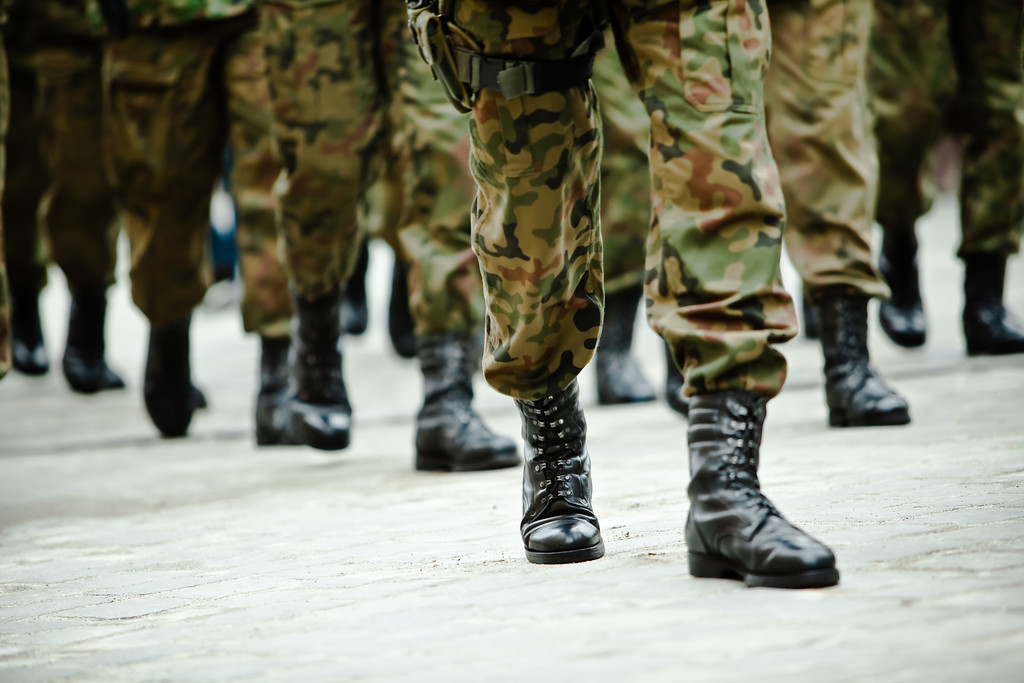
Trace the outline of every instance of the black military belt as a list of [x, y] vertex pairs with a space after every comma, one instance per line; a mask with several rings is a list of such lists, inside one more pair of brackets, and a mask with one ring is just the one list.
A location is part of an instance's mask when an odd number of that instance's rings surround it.
[[510, 60], [488, 57], [454, 46], [453, 53], [460, 80], [475, 91], [484, 88], [499, 90], [506, 99], [513, 99], [526, 94], [535, 95], [555, 91], [563, 91], [586, 84], [592, 75], [594, 59], [594, 52], [556, 61], [536, 61]]

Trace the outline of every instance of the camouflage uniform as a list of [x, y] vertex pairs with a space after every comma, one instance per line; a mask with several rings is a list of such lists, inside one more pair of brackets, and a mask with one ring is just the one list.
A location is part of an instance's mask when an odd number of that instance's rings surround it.
[[142, 0], [130, 3], [135, 29], [125, 40], [109, 44], [106, 73], [111, 124], [110, 153], [111, 174], [126, 211], [126, 227], [131, 245], [132, 298], [154, 325], [166, 324], [190, 313], [202, 298], [210, 282], [207, 240], [210, 195], [220, 170], [224, 145], [230, 141], [235, 158], [233, 186], [237, 188], [243, 276], [256, 287], [247, 286], [243, 308], [246, 327], [286, 334], [288, 325], [283, 320], [281, 283], [259, 242], [274, 241], [272, 187], [277, 171], [266, 132], [269, 124], [261, 45], [251, 2], [188, 0], [158, 3]]
[[[790, 299], [780, 284], [778, 260], [785, 216], [781, 188], [764, 129], [762, 76], [767, 67], [769, 32], [763, 8], [723, 2], [703, 4], [639, 2], [612, 3], [620, 56], [650, 115], [655, 216], [648, 242], [646, 275], [649, 323], [672, 347], [675, 359], [687, 377], [689, 394], [741, 388], [772, 397], [782, 387], [786, 361], [771, 345], [793, 337], [796, 322]], [[473, 111], [474, 173], [480, 186], [475, 209], [475, 245], [484, 270], [488, 308], [485, 377], [498, 391], [528, 400], [567, 386], [592, 357], [600, 329], [604, 279], [596, 211], [600, 140], [594, 93], [587, 87], [568, 91], [506, 99], [492, 89], [480, 91]], [[479, 43], [484, 54], [508, 54], [544, 60], [567, 59], [595, 28], [587, 18], [596, 2], [550, 3], [529, 12], [520, 7], [506, 8], [503, 21], [485, 19], [494, 6], [484, 2], [459, 2], [453, 19]], [[679, 39], [661, 45], [662, 35], [678, 25]]]
[[17, 4], [17, 12], [11, 19], [18, 27], [21, 76], [14, 120], [18, 139], [31, 142], [19, 145], [16, 182], [20, 190], [5, 199], [4, 208], [18, 237], [11, 251], [13, 279], [38, 292], [46, 283], [46, 265], [50, 256], [62, 269], [72, 292], [86, 285], [106, 286], [114, 282], [118, 226], [112, 192], [103, 169], [101, 68], [102, 35], [80, 6], [55, 0]]
[[911, 231], [917, 219], [930, 209], [933, 191], [922, 176], [928, 156], [950, 125], [963, 137], [962, 182], [960, 192], [962, 237], [958, 255], [989, 253], [1007, 256], [1019, 251], [1024, 213], [1024, 83], [1021, 70], [1021, 5], [998, 1], [956, 2], [949, 0], [875, 0], [876, 23], [870, 73], [877, 124], [881, 173], [877, 220], [886, 231]]
[[888, 296], [888, 290], [872, 263], [871, 239], [878, 170], [877, 157], [867, 104], [866, 63], [872, 11], [871, 0], [782, 0], [772, 4], [771, 19], [773, 46], [772, 65], [765, 84], [770, 143], [779, 165], [787, 208], [786, 249], [803, 280], [805, 288], [813, 293], [835, 285], [870, 296]]

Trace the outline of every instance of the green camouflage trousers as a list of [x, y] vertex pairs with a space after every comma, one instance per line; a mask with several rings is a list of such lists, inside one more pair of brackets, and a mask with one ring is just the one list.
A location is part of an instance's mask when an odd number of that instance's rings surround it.
[[[10, 336], [10, 309], [7, 276], [5, 264], [2, 215], [0, 215], [0, 379], [9, 372], [11, 365]], [[3, 194], [5, 170], [5, 139], [9, 114], [8, 70], [3, 35], [3, 4], [0, 0], [0, 198]]]
[[396, 249], [396, 256], [408, 265], [410, 304], [417, 335], [446, 332], [468, 334], [479, 328], [483, 310], [480, 269], [471, 248], [469, 211], [475, 187], [468, 170], [469, 142], [464, 118], [453, 111], [430, 76], [407, 32], [405, 5], [399, 0], [380, 2], [324, 2], [316, 0], [267, 0], [261, 8], [274, 106], [274, 136], [283, 156], [287, 182], [280, 198], [287, 271], [298, 295], [313, 299], [333, 290], [350, 275], [366, 223], [363, 203], [372, 185], [383, 175], [385, 206], [370, 211], [385, 213], [383, 236]]
[[208, 249], [209, 205], [213, 186], [221, 170], [224, 146], [229, 143], [235, 155], [234, 187], [238, 198], [243, 276], [260, 287], [245, 289], [251, 299], [256, 288], [259, 301], [243, 308], [254, 312], [246, 321], [247, 329], [262, 330], [273, 336], [287, 334], [287, 291], [279, 284], [272, 288], [276, 264], [266, 260], [263, 246], [254, 260], [245, 235], [263, 234], [265, 244], [274, 225], [272, 187], [278, 171], [267, 136], [266, 83], [261, 66], [261, 44], [253, 15], [243, 18], [197, 23], [169, 30], [136, 31], [123, 41], [108, 43], [105, 72], [110, 133], [110, 174], [125, 211], [125, 225], [131, 245], [132, 298], [155, 327], [183, 318], [201, 301], [211, 280]]
[[[544, 60], [564, 60], [594, 32], [594, 9], [609, 9], [621, 61], [649, 116], [654, 215], [648, 240], [645, 277], [648, 319], [654, 330], [668, 342], [685, 377], [688, 395], [740, 387], [773, 397], [786, 377], [786, 361], [772, 345], [793, 337], [797, 326], [791, 299], [781, 285], [779, 266], [784, 224], [784, 201], [765, 127], [763, 81], [768, 62], [770, 34], [765, 7], [740, 0], [686, 1], [674, 0], [562, 1], [519, 5], [483, 0], [460, 0], [453, 18], [485, 54]], [[598, 207], [601, 138], [595, 93], [590, 86], [507, 99], [496, 90], [479, 91], [472, 114], [473, 168], [479, 187], [474, 214], [474, 245], [485, 273], [487, 340], [483, 373], [490, 384], [503, 393], [529, 400], [566, 386], [592, 358], [600, 332], [604, 287]]]
[[116, 260], [116, 243], [119, 227], [113, 194], [103, 167], [101, 48], [99, 41], [81, 38], [75, 40], [38, 42], [23, 54], [26, 72], [13, 92], [11, 131], [20, 139], [12, 153], [19, 162], [12, 165], [12, 186], [18, 189], [5, 196], [4, 211], [9, 218], [8, 231], [12, 282], [39, 290], [46, 284], [46, 265], [50, 258], [62, 269], [72, 292], [82, 286], [113, 283]]
[[813, 300], [822, 287], [839, 286], [871, 296], [888, 297], [889, 291], [872, 263], [871, 240], [878, 171], [878, 163], [868, 104], [866, 81], [866, 61], [871, 28], [872, 0], [779, 0], [771, 5], [772, 59], [765, 86], [770, 141], [779, 166], [787, 209], [786, 245], [789, 256], [803, 279], [805, 289]]
[[[888, 290], [872, 264], [871, 239], [878, 168], [865, 84], [866, 60], [871, 18], [871, 0], [782, 0], [772, 5], [771, 16], [773, 55], [765, 86], [770, 141], [779, 166], [787, 211], [785, 242], [790, 257], [812, 296], [823, 287], [839, 285], [870, 296], [888, 296]], [[639, 281], [644, 264], [629, 257], [647, 235], [649, 210], [649, 182], [646, 176], [648, 121], [610, 49], [598, 54], [592, 80], [601, 103], [604, 134], [601, 213], [607, 292]]]
[[880, 185], [877, 220], [887, 230], [912, 230], [917, 219], [929, 209], [934, 191], [922, 177], [927, 155], [950, 127], [961, 137], [963, 158], [960, 195], [962, 239], [958, 254], [979, 253], [1013, 254], [1019, 250], [1024, 212], [1024, 77], [1021, 64], [1023, 5], [1002, 0], [977, 0], [971, 3], [948, 0], [875, 0], [875, 26], [869, 77], [873, 95], [880, 160]]

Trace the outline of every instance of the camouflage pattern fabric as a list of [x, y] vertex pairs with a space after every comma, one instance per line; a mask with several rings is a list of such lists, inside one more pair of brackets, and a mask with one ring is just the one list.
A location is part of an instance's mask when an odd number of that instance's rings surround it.
[[1013, 254], [1019, 250], [1024, 212], [1024, 79], [1021, 63], [1023, 5], [996, 0], [957, 3], [950, 0], [876, 0], [870, 76], [880, 157], [880, 185], [877, 220], [887, 230], [912, 230], [917, 219], [930, 208], [933, 190], [922, 177], [928, 155], [950, 126], [961, 137], [963, 154], [960, 196], [962, 236], [958, 254], [979, 253]]
[[[200, 23], [243, 16], [252, 11], [255, 5], [255, 0], [126, 0], [134, 29], [157, 29], [178, 26], [183, 24]], [[69, 5], [85, 5], [90, 25], [96, 29], [102, 30], [104, 22], [97, 3], [91, 0], [57, 0], [58, 4]]]
[[[9, 372], [11, 365], [10, 334], [10, 304], [4, 253], [3, 226], [2, 216], [0, 216], [0, 379]], [[0, 0], [0, 198], [4, 192], [5, 158], [4, 145], [9, 113], [8, 74], [6, 51], [4, 46], [5, 0]]]
[[[741, 387], [771, 397], [781, 389], [786, 373], [785, 358], [771, 345], [793, 337], [797, 325], [791, 299], [781, 285], [779, 263], [784, 223], [784, 201], [765, 128], [763, 86], [771, 38], [764, 6], [739, 0], [690, 1], [636, 0], [604, 3], [568, 0], [515, 6], [482, 0], [463, 0], [456, 5], [454, 20], [484, 54], [547, 60], [563, 60], [594, 31], [593, 16], [609, 9], [620, 57], [634, 89], [640, 93], [650, 119], [654, 217], [648, 241], [645, 280], [649, 323], [669, 344], [685, 377], [687, 395]], [[479, 186], [474, 215], [474, 244], [484, 270], [488, 310], [484, 376], [501, 393], [528, 400], [567, 386], [592, 357], [600, 332], [604, 289], [600, 230], [597, 219], [601, 136], [593, 88], [582, 87], [507, 100], [489, 88], [478, 92], [472, 114], [473, 170]]]
[[2, 207], [5, 230], [6, 263], [10, 282], [26, 290], [40, 291], [47, 283], [47, 267], [50, 260], [46, 241], [39, 227], [38, 212], [40, 202], [50, 182], [49, 173], [42, 156], [40, 122], [36, 116], [37, 77], [30, 65], [28, 47], [19, 41], [13, 45], [8, 44], [9, 70], [8, 128], [5, 148], [8, 163]]
[[[647, 240], [652, 215], [651, 186], [648, 156], [650, 123], [645, 110], [626, 77], [614, 49], [601, 50], [596, 57], [592, 82], [599, 99], [604, 143], [601, 161], [601, 200], [600, 209], [606, 294], [610, 294], [642, 284]], [[610, 45], [614, 38], [609, 31], [605, 41]]]
[[200, 302], [212, 278], [208, 257], [209, 204], [213, 186], [220, 172], [227, 131], [239, 102], [246, 100], [235, 91], [249, 87], [244, 78], [233, 82], [232, 75], [246, 72], [246, 66], [239, 66], [239, 42], [246, 33], [255, 30], [254, 17], [197, 24], [187, 30], [134, 32], [124, 40], [108, 43], [104, 73], [108, 95], [107, 111], [110, 130], [110, 174], [123, 207], [131, 251], [132, 296], [136, 304], [155, 327], [180, 320]]
[[780, 170], [787, 210], [786, 247], [812, 301], [823, 287], [838, 286], [870, 296], [889, 297], [889, 290], [872, 264], [871, 240], [878, 171], [878, 163], [867, 100], [866, 63], [871, 26], [872, 0], [780, 0], [771, 5], [773, 55], [765, 86], [770, 141]]
[[291, 308], [287, 275], [283, 266], [277, 226], [275, 184], [282, 170], [275, 154], [270, 133], [272, 122], [270, 94], [265, 71], [264, 45], [259, 30], [249, 30], [225, 46], [224, 79], [229, 95], [228, 112], [228, 143], [232, 156], [231, 193], [235, 201], [237, 216], [236, 238], [239, 256], [239, 269], [243, 285], [241, 308], [243, 326], [246, 331], [270, 338], [286, 337], [290, 334]]
[[475, 188], [468, 170], [469, 142], [464, 118], [454, 112], [432, 80], [407, 32], [405, 6], [400, 0], [372, 3], [270, 1], [263, 5], [263, 19], [275, 113], [275, 138], [284, 155], [288, 183], [280, 199], [287, 266], [297, 293], [311, 299], [331, 291], [349, 276], [357, 253], [355, 248], [368, 226], [367, 211], [400, 260], [408, 265], [410, 304], [417, 336], [438, 333], [470, 334], [479, 328], [483, 309], [480, 270], [470, 244], [470, 206]]

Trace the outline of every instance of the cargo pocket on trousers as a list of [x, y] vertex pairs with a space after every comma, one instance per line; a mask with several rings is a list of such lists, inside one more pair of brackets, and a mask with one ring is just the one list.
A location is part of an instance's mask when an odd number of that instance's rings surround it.
[[767, 14], [762, 7], [740, 0], [731, 0], [715, 4], [707, 10], [694, 12], [691, 21], [683, 21], [680, 32], [680, 60], [685, 97], [692, 106], [702, 112], [730, 111], [752, 113], [756, 112], [767, 61], [770, 43], [770, 32]]
[[114, 63], [109, 70], [110, 158], [115, 170], [118, 184], [137, 192], [147, 192], [161, 187], [174, 140], [170, 139], [174, 112], [174, 95], [179, 76], [177, 69], [140, 63], [124, 64]]

